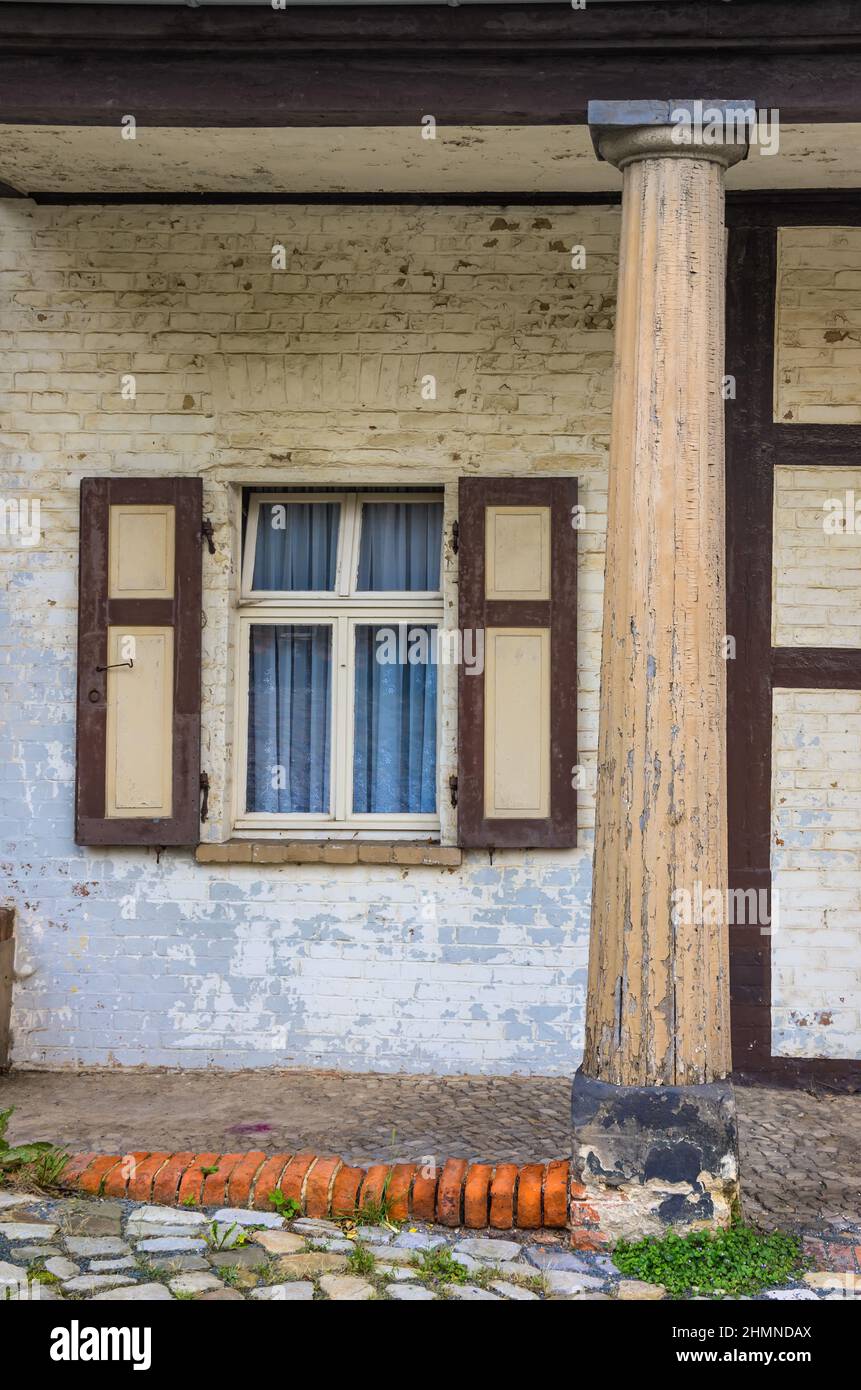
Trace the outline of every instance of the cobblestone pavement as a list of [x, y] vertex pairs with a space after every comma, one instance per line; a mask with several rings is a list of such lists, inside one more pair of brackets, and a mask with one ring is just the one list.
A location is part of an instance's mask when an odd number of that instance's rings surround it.
[[839, 1226], [845, 1221], [861, 1223], [861, 1095], [840, 1095], [739, 1086], [736, 1090], [740, 1139], [740, 1166], [745, 1217], [758, 1226]]
[[[387, 1076], [323, 1072], [133, 1073], [122, 1071], [73, 1074], [18, 1072], [0, 1079], [0, 1109], [15, 1106], [8, 1134], [11, 1141], [46, 1139], [73, 1149], [123, 1153], [138, 1150], [226, 1151], [259, 1148], [269, 1151], [339, 1153], [347, 1162], [414, 1161], [424, 1156], [523, 1163], [565, 1156], [570, 1152], [569, 1078]], [[745, 1214], [763, 1225], [812, 1224], [861, 1219], [861, 1097], [746, 1087], [737, 1089]]]
[[[667, 1295], [662, 1286], [624, 1278], [608, 1256], [570, 1251], [563, 1237], [541, 1232], [504, 1238], [424, 1225], [364, 1226], [304, 1218], [288, 1221], [279, 1214], [238, 1209], [203, 1211], [92, 1198], [53, 1199], [0, 1192], [0, 1300], [254, 1300], [273, 1301], [348, 1300], [423, 1301], [660, 1300]], [[817, 1271], [765, 1293], [764, 1299], [861, 1299], [861, 1274]]]
[[119, 1072], [14, 1072], [0, 1080], [0, 1108], [16, 1107], [8, 1133], [13, 1140], [44, 1138], [74, 1149], [125, 1153], [139, 1148], [206, 1151], [257, 1146], [271, 1152], [304, 1150], [339, 1153], [347, 1162], [365, 1164], [385, 1159], [412, 1161], [417, 1154], [523, 1163], [545, 1161], [570, 1152], [570, 1078], [400, 1076], [304, 1071], [186, 1072]]

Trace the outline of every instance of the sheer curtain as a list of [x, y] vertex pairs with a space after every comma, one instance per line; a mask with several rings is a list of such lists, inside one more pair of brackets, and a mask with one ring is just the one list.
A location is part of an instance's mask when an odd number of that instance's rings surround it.
[[362, 508], [362, 524], [357, 589], [361, 591], [425, 591], [439, 589], [441, 540], [443, 507], [441, 502], [415, 503], [397, 501], [365, 503]]
[[[380, 659], [391, 644], [378, 642], [378, 634], [398, 633], [392, 625], [363, 625], [356, 625], [353, 803], [354, 813], [434, 813], [436, 809], [436, 743], [437, 665], [429, 659], [420, 665], [398, 660], [391, 664]], [[429, 657], [434, 626], [410, 623], [398, 645], [403, 656], [409, 651], [411, 642], [418, 648], [417, 634], [424, 632], [428, 638], [424, 645]]]
[[288, 591], [332, 591], [335, 584], [340, 506], [336, 503], [260, 503], [252, 586], [255, 590]]
[[[247, 810], [272, 814], [331, 814], [333, 623], [250, 623]], [[352, 809], [355, 814], [432, 814], [436, 811], [437, 671], [433, 641], [437, 624], [407, 623], [404, 640], [380, 644], [380, 634], [397, 634], [402, 619], [355, 624], [354, 756]], [[357, 591], [427, 592], [439, 590], [443, 503], [396, 501], [362, 503]], [[260, 503], [252, 584], [256, 591], [331, 592], [335, 589], [340, 508], [338, 502]], [[335, 625], [347, 620], [332, 614]]]
[[320, 624], [252, 624], [250, 633], [249, 706], [246, 808], [249, 812], [288, 813], [330, 812], [329, 772], [330, 760], [332, 627]]

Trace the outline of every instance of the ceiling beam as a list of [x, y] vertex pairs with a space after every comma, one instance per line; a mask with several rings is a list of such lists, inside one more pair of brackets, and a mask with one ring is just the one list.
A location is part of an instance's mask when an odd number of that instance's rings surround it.
[[819, 0], [816, 5], [798, 5], [795, 0], [750, 0], [743, 8], [713, 0], [676, 3], [571, 6], [359, 7], [192, 9], [182, 6], [0, 4], [0, 124], [109, 125], [132, 113], [140, 125], [220, 127], [417, 125], [426, 113], [444, 124], [582, 124], [591, 100], [719, 98], [740, 90], [751, 94], [761, 108], [777, 108], [785, 125], [861, 120], [861, 6], [854, 0]]
[[0, 6], [0, 43], [16, 50], [50, 48], [97, 50], [122, 47], [131, 42], [169, 47], [193, 44], [197, 51], [288, 48], [402, 50], [411, 46], [420, 51], [434, 45], [447, 52], [472, 48], [485, 52], [511, 49], [519, 53], [525, 44], [575, 51], [587, 46], [650, 49], [710, 47], [787, 49], [812, 42], [839, 48], [852, 38], [861, 39], [861, 15], [856, 0], [817, 0], [816, 4], [800, 4], [798, 0], [750, 0], [733, 5], [724, 0], [656, 0], [633, 4], [587, 4], [583, 10], [573, 10], [570, 4], [486, 4], [460, 7], [408, 5], [290, 6], [284, 11], [273, 11], [269, 6], [192, 8], [185, 5], [45, 4], [38, 0], [5, 0]]
[[175, 57], [127, 51], [121, 54], [58, 55], [0, 53], [0, 123], [119, 127], [122, 115], [133, 114], [139, 126], [218, 127], [419, 126], [422, 116], [432, 114], [439, 124], [476, 125], [585, 124], [588, 100], [673, 99], [736, 91], [750, 92], [760, 108], [778, 109], [784, 125], [861, 121], [861, 54], [713, 54], [694, 60], [666, 55], [633, 59], [622, 54], [493, 56], [465, 54], [443, 58], [420, 54], [406, 63], [394, 55], [266, 56], [184, 54]]

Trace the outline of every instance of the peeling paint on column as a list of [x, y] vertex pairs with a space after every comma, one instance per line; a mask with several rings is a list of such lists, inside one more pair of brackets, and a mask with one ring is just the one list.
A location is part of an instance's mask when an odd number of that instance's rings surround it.
[[[720, 644], [724, 623], [723, 405], [718, 391], [723, 359], [723, 170], [709, 159], [664, 157], [654, 152], [625, 166], [609, 496], [589, 1001], [584, 1068], [587, 1075], [615, 1085], [688, 1085], [723, 1078], [730, 1067], [727, 933], [696, 922], [673, 922], [677, 889], [692, 893], [697, 881], [725, 895], [727, 883], [725, 803], [725, 670]], [[612, 135], [620, 150], [631, 137], [620, 130]]]

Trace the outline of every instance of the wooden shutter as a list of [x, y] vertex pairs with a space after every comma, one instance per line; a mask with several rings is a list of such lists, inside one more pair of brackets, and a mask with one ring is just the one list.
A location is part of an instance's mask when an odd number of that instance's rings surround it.
[[459, 736], [458, 810], [459, 842], [466, 847], [568, 847], [576, 845], [576, 791], [572, 780], [577, 759], [576, 572], [577, 553], [575, 519], [577, 484], [573, 478], [468, 478], [460, 481], [459, 520], [459, 622], [462, 634], [471, 629], [484, 632], [484, 672], [478, 676], [463, 662], [459, 672]]
[[202, 482], [196, 478], [85, 478], [81, 482], [80, 513], [76, 816], [76, 843], [92, 845], [191, 845], [199, 842]]

